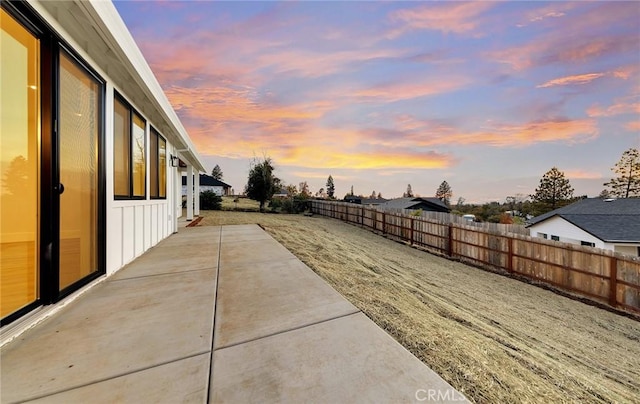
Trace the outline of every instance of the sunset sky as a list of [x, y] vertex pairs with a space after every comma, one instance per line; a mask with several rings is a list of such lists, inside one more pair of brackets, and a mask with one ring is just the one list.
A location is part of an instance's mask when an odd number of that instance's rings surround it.
[[240, 193], [244, 188], [251, 158], [267, 155], [275, 161], [276, 175], [290, 185], [307, 180], [313, 193], [323, 186], [331, 173], [340, 199], [353, 186], [356, 194], [370, 195], [374, 190], [386, 198], [400, 197], [410, 183], [415, 194], [431, 197], [444, 179], [452, 186], [454, 203], [461, 196], [468, 202], [503, 201], [509, 195], [533, 193], [542, 175], [554, 166], [565, 172], [578, 195], [597, 196], [612, 173], [610, 169], [627, 149], [640, 146], [640, 2], [376, 2], [306, 2], [119, 1], [115, 4], [210, 170], [218, 163], [224, 172], [224, 180]]

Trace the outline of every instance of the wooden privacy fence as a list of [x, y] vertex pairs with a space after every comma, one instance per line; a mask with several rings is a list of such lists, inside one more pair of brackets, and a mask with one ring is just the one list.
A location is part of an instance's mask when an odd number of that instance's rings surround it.
[[371, 230], [425, 249], [434, 250], [449, 257], [474, 264], [496, 268], [565, 290], [614, 307], [640, 312], [640, 258], [621, 255], [608, 250], [557, 242], [523, 235], [496, 232], [456, 223], [447, 223], [400, 213], [388, 212], [350, 203], [313, 200], [310, 205], [313, 213], [360, 225]]

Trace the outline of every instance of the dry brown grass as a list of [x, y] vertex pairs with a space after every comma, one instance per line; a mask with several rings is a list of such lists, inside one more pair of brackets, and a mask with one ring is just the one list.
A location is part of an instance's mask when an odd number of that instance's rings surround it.
[[205, 225], [257, 223], [414, 354], [474, 402], [640, 402], [640, 322], [557, 295], [550, 291], [515, 280], [431, 255], [386, 239], [354, 226], [327, 218], [252, 213], [206, 212]]
[[259, 202], [255, 201], [248, 198], [241, 197], [223, 196], [221, 206], [222, 210], [230, 210], [253, 211], [259, 211]]

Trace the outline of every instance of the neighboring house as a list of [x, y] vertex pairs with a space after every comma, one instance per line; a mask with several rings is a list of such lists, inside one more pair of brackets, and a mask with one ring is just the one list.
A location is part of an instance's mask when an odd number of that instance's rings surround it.
[[[0, 190], [0, 270], [1, 302], [0, 325], [5, 325], [44, 305], [60, 302], [95, 280], [112, 274], [176, 231], [181, 213], [180, 172], [204, 172], [204, 166], [190, 138], [113, 4], [109, 1], [59, 0], [0, 1], [2, 40], [0, 48], [0, 176], [3, 180]], [[34, 322], [43, 310], [25, 319], [26, 324]], [[187, 210], [187, 219], [200, 209], [196, 203], [195, 209]]]
[[406, 197], [404, 198], [399, 198], [387, 201], [384, 203], [379, 205], [379, 208], [384, 209], [399, 209], [416, 210], [421, 209], [427, 212], [438, 212], [449, 213], [450, 209], [438, 198]]
[[591, 198], [581, 200], [572, 204], [536, 217], [530, 220], [527, 225], [532, 236], [574, 244], [596, 247], [631, 255], [640, 256], [640, 198], [610, 199]]
[[272, 199], [283, 199], [288, 197], [289, 196], [288, 191], [284, 188], [282, 188], [278, 190], [272, 195]]
[[366, 198], [355, 196], [345, 196], [344, 201], [347, 202], [357, 204], [372, 206], [376, 206], [384, 203], [388, 200], [380, 198]]
[[[229, 196], [230, 194], [231, 186], [206, 174], [199, 174], [199, 180], [200, 192], [207, 191], [213, 191], [216, 195], [223, 196]], [[182, 196], [187, 196], [187, 177], [182, 175]]]

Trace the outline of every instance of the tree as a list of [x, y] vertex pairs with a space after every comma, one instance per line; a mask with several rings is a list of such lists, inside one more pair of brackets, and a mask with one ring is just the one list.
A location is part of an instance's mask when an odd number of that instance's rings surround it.
[[435, 197], [438, 198], [445, 203], [445, 205], [449, 206], [452, 195], [452, 191], [450, 186], [447, 181], [443, 181], [438, 188], [436, 192]]
[[216, 164], [214, 168], [212, 169], [211, 176], [215, 179], [221, 181], [222, 181], [223, 177], [223, 173], [219, 165]]
[[638, 149], [630, 148], [623, 153], [621, 158], [611, 170], [614, 171], [617, 177], [606, 183], [604, 185], [610, 188], [610, 195], [621, 198], [640, 197], [640, 153]]
[[330, 174], [327, 180], [326, 187], [327, 196], [331, 199], [335, 198], [334, 197], [335, 189], [334, 181], [331, 175]]
[[406, 191], [403, 195], [403, 197], [412, 197], [414, 196], [412, 190], [411, 184], [408, 184], [407, 187]]
[[299, 183], [299, 195], [304, 198], [307, 198], [311, 196], [311, 193], [309, 189], [308, 183], [305, 181]]
[[377, 191], [373, 190], [371, 196], [370, 194], [370, 199], [376, 199], [376, 192]]
[[554, 167], [546, 173], [545, 173], [540, 181], [539, 186], [535, 191], [535, 194], [531, 196], [534, 201], [547, 205], [547, 211], [557, 209], [555, 208], [564, 205], [572, 199], [574, 190], [571, 186], [569, 180], [565, 178], [564, 173]]
[[292, 197], [296, 196], [298, 193], [298, 189], [295, 185], [291, 184], [290, 184], [286, 186], [285, 189], [287, 192], [287, 196]]
[[17, 196], [23, 194], [26, 184], [29, 184], [31, 171], [29, 162], [23, 156], [19, 155], [11, 161], [5, 172], [4, 178], [2, 178], [2, 183], [3, 187], [7, 192], [8, 194]]
[[377, 197], [377, 199], [382, 199], [382, 196], [380, 192], [378, 192]]
[[258, 201], [260, 204], [260, 211], [264, 213], [264, 206], [266, 201], [270, 200], [276, 190], [276, 186], [280, 183], [280, 180], [273, 176], [274, 167], [272, 161], [269, 157], [265, 157], [262, 161], [255, 159], [252, 161], [247, 184], [245, 190], [246, 195], [251, 199]]

